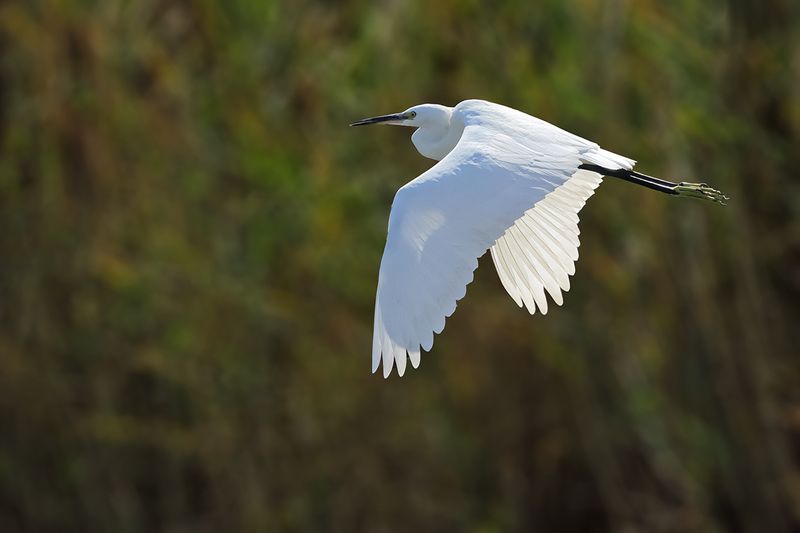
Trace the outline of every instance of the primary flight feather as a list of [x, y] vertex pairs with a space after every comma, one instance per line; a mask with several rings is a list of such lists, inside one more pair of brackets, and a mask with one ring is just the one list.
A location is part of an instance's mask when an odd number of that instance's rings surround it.
[[357, 121], [353, 126], [381, 123], [416, 127], [411, 139], [420, 154], [440, 162], [397, 191], [390, 214], [387, 240], [379, 272], [375, 309], [372, 358], [373, 373], [383, 364], [383, 375], [388, 378], [394, 365], [402, 377], [409, 360], [415, 368], [420, 364], [421, 351], [431, 350], [434, 334], [440, 334], [473, 277], [479, 258], [489, 249], [503, 287], [520, 307], [525, 306], [530, 313], [548, 311], [547, 294], [557, 305], [563, 304], [562, 293], [569, 290], [569, 276], [574, 275], [579, 246], [578, 213], [605, 176], [616, 177], [673, 195], [697, 197], [722, 203], [728, 198], [704, 184], [672, 183], [632, 171], [635, 161], [603, 149], [591, 142], [522, 112], [483, 100], [466, 100], [453, 108], [432, 104], [417, 105], [404, 112]]

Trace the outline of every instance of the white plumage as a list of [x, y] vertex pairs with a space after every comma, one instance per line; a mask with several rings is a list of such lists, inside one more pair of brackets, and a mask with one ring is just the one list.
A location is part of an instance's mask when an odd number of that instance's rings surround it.
[[428, 104], [413, 107], [403, 113], [359, 121], [356, 125], [381, 122], [417, 127], [412, 140], [422, 154], [441, 161], [396, 192], [390, 215], [387, 241], [380, 267], [375, 308], [372, 365], [373, 372], [383, 363], [383, 375], [388, 378], [395, 364], [402, 377], [409, 359], [415, 368], [420, 364], [421, 350], [430, 351], [435, 334], [441, 333], [473, 277], [479, 258], [489, 249], [502, 284], [516, 303], [531, 312], [548, 312], [547, 294], [558, 306], [563, 303], [562, 292], [570, 290], [569, 276], [574, 275], [579, 246], [578, 213], [602, 181], [602, 175], [577, 168], [584, 163], [612, 169], [631, 169], [635, 162], [539, 119], [507, 107], [480, 100], [467, 100], [452, 108]]

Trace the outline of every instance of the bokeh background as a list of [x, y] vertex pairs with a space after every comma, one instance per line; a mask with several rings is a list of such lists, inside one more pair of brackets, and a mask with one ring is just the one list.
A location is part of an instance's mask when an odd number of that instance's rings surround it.
[[[473, 532], [798, 532], [800, 528], [800, 3], [793, 0], [378, 1], [243, 0], [0, 1], [0, 529], [4, 532], [170, 532], [262, 531]], [[647, 174], [709, 182], [733, 197], [728, 207], [671, 198], [609, 179], [583, 211], [581, 259], [564, 306], [532, 318], [505, 294], [486, 256], [465, 298], [419, 369], [388, 380], [369, 373], [374, 292], [391, 200], [396, 189], [432, 164], [414, 151], [405, 128], [348, 129], [355, 118], [398, 111], [420, 102], [454, 103], [480, 97], [520, 108], [640, 161]]]

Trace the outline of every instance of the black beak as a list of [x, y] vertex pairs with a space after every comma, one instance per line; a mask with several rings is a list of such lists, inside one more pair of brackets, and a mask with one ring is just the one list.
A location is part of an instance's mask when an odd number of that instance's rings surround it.
[[350, 126], [360, 126], [374, 124], [378, 123], [395, 121], [397, 122], [405, 120], [405, 118], [402, 113], [398, 113], [394, 114], [391, 114], [369, 118], [363, 119], [350, 124]]

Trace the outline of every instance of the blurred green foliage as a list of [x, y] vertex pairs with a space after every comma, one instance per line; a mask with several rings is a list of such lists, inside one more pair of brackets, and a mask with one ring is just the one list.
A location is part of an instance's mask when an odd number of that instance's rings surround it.
[[[482, 1], [139, 0], [0, 1], [0, 530], [5, 532], [468, 531], [780, 532], [800, 530], [800, 179], [800, 5], [793, 0]], [[733, 197], [728, 208], [665, 197], [619, 182], [607, 182], [582, 212], [582, 255], [565, 306], [532, 318], [512, 304], [485, 257], [466, 298], [418, 370], [387, 381], [369, 373], [374, 292], [391, 199], [396, 188], [432, 164], [415, 153], [405, 129], [350, 130], [347, 122], [425, 102], [453, 104], [465, 98], [484, 98], [520, 108], [638, 160], [645, 173], [707, 181]]]

